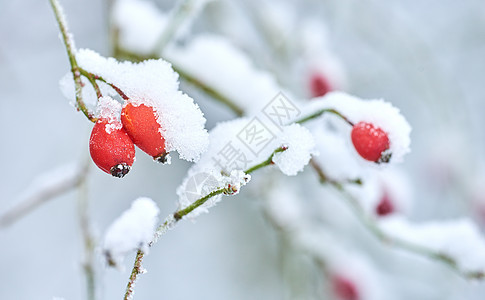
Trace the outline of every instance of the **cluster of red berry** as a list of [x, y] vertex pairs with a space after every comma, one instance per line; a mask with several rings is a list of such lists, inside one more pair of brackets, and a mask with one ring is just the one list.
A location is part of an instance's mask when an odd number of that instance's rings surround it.
[[157, 120], [157, 111], [151, 106], [143, 104], [137, 105], [127, 101], [121, 110], [121, 125], [115, 123], [120, 121], [103, 118], [98, 119], [94, 126], [91, 134], [89, 146], [90, 150], [90, 154], [94, 162], [101, 170], [114, 176], [120, 178], [126, 175], [129, 171], [134, 162], [135, 156], [135, 145], [159, 162], [166, 163], [167, 155], [165, 148], [165, 140], [161, 133], [161, 126]]

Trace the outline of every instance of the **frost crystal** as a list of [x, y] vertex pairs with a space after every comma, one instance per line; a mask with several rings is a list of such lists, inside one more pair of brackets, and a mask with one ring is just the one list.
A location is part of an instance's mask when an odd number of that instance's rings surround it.
[[131, 207], [115, 220], [107, 230], [104, 241], [104, 250], [109, 263], [113, 265], [118, 266], [122, 262], [125, 255], [134, 250], [139, 249], [144, 252], [148, 252], [148, 244], [154, 236], [155, 229], [158, 219], [159, 209], [153, 200], [146, 198], [139, 198], [132, 203]]
[[179, 85], [178, 74], [173, 71], [169, 63], [161, 59], [157, 60], [148, 60], [140, 63], [120, 62], [112, 58], [105, 58], [90, 49], [80, 49], [77, 55], [77, 59], [81, 67], [101, 77], [108, 82], [113, 84], [123, 91], [134, 105], [142, 103], [154, 107], [158, 114], [157, 120], [161, 125], [166, 143], [166, 148], [168, 152], [176, 150], [181, 158], [190, 161], [196, 161], [207, 148], [208, 144], [208, 134], [204, 127], [206, 121], [198, 106], [190, 97], [178, 90]]

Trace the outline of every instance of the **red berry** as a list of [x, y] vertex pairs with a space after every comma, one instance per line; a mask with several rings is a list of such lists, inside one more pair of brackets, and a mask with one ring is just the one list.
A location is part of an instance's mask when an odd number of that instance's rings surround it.
[[144, 104], [136, 105], [130, 102], [123, 106], [121, 117], [121, 121], [126, 131], [135, 144], [143, 151], [154, 158], [156, 160], [160, 162], [166, 162], [167, 156], [165, 149], [165, 140], [161, 133], [161, 126], [157, 120], [157, 113], [153, 107]]
[[360, 156], [367, 160], [372, 161], [378, 163], [385, 162], [389, 162], [391, 154], [386, 151], [390, 146], [390, 142], [388, 136], [386, 132], [370, 123], [364, 122], [359, 122], [353, 126], [352, 130], [351, 135], [352, 142], [356, 150]]
[[323, 96], [327, 93], [333, 90], [333, 89], [327, 78], [322, 74], [320, 73], [315, 73], [311, 76], [310, 81], [310, 89], [312, 97], [318, 97]]
[[133, 142], [118, 121], [111, 122], [106, 119], [100, 119], [95, 124], [92, 131], [89, 144], [90, 154], [95, 164], [102, 170], [107, 173], [120, 178], [127, 174], [134, 162], [135, 154], [135, 150]]
[[377, 215], [381, 216], [385, 216], [390, 214], [394, 212], [394, 207], [393, 203], [392, 203], [389, 195], [388, 192], [384, 191], [383, 195], [379, 203], [376, 208], [376, 211]]
[[357, 288], [353, 282], [346, 278], [338, 275], [337, 275], [332, 278], [332, 288], [333, 292], [338, 299], [343, 300], [358, 300], [359, 298], [359, 294]]

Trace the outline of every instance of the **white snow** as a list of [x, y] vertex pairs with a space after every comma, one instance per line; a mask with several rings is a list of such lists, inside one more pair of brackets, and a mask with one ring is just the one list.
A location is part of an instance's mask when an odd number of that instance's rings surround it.
[[127, 210], [111, 224], [106, 233], [104, 241], [104, 250], [109, 262], [117, 266], [122, 262], [125, 255], [132, 251], [139, 249], [146, 253], [148, 250], [148, 244], [154, 237], [155, 230], [158, 220], [159, 209], [154, 201], [148, 198], [141, 197], [137, 199], [132, 203], [131, 207]]
[[165, 55], [166, 58], [179, 68], [196, 78], [205, 84], [213, 88], [236, 103], [249, 115], [259, 111], [278, 93], [283, 90], [277, 83], [274, 77], [270, 73], [256, 69], [249, 57], [225, 38], [220, 36], [206, 34], [197, 36], [190, 41], [187, 45], [167, 48]]
[[178, 90], [179, 85], [178, 74], [173, 71], [169, 63], [161, 59], [157, 60], [148, 60], [140, 63], [120, 62], [112, 58], [106, 58], [89, 49], [80, 49], [76, 57], [80, 66], [90, 72], [102, 77], [108, 82], [115, 85], [124, 92], [135, 105], [142, 103], [154, 107], [158, 114], [158, 121], [161, 125], [166, 144], [166, 148], [168, 152], [175, 150], [179, 153], [180, 158], [190, 161], [196, 161], [208, 147], [208, 134], [204, 126], [206, 121], [198, 106], [190, 97]]
[[468, 219], [461, 219], [445, 221], [434, 221], [418, 224], [414, 224], [403, 218], [396, 216], [382, 219], [379, 224], [383, 230], [393, 236], [431, 249], [441, 254], [448, 255], [456, 261], [459, 268], [465, 271], [485, 271], [485, 242], [484, 238], [476, 224]]
[[316, 154], [315, 147], [315, 142], [310, 132], [304, 127], [298, 124], [292, 124], [283, 128], [283, 132], [278, 138], [277, 144], [287, 146], [287, 150], [274, 154], [273, 161], [285, 175], [292, 176], [303, 170], [304, 166], [308, 164], [312, 156]]
[[121, 106], [119, 102], [108, 96], [104, 96], [99, 99], [96, 111], [96, 117], [99, 119], [104, 119], [108, 121], [108, 123], [105, 127], [106, 132], [109, 134], [113, 130], [118, 130], [122, 128], [122, 124], [120, 120]]
[[390, 141], [390, 151], [392, 155], [390, 162], [401, 162], [404, 155], [410, 152], [410, 137], [411, 127], [404, 117], [400, 113], [399, 109], [391, 105], [390, 103], [383, 100], [364, 100], [354, 96], [341, 92], [332, 92], [322, 97], [313, 99], [310, 104], [305, 109], [304, 115], [309, 115], [321, 109], [334, 109], [341, 113], [350, 121], [354, 124], [362, 121], [371, 123], [380, 128], [387, 133]]

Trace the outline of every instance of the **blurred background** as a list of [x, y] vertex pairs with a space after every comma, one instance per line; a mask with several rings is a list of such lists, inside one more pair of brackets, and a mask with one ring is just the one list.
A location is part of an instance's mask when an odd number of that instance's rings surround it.
[[[304, 70], [283, 64], [283, 58], [257, 37], [258, 30], [247, 25], [276, 18], [281, 36], [275, 43], [289, 43], [300, 36], [299, 24], [309, 17], [323, 23], [329, 50], [338, 59], [341, 70], [336, 73], [336, 87], [363, 98], [383, 98], [399, 108], [412, 126], [412, 151], [401, 166], [410, 182], [414, 204], [409, 216], [412, 220], [421, 221], [468, 216], [483, 227], [485, 223], [485, 120], [482, 116], [485, 112], [485, 2], [480, 0], [379, 1], [375, 0], [277, 1], [255, 1], [215, 0], [206, 5], [195, 20], [195, 31], [223, 34], [252, 59], [256, 68], [273, 72], [279, 83], [300, 98], [309, 98], [311, 93]], [[70, 163], [82, 163], [88, 159], [88, 140], [92, 125], [60, 93], [58, 81], [69, 69], [68, 60], [48, 1], [0, 1], [0, 154], [3, 170], [0, 175], [0, 213], [12, 206], [39, 175]], [[153, 248], [144, 263], [149, 272], [141, 277], [136, 287], [136, 299], [312, 299], [312, 296], [295, 296], [284, 273], [281, 235], [267, 222], [257, 190], [226, 199], [195, 222], [183, 221]], [[73, 190], [51, 200], [8, 227], [0, 229], [0, 299], [86, 299], [82, 266], [83, 248], [78, 218], [79, 190]], [[122, 180], [108, 176], [91, 164], [86, 186], [95, 236], [100, 240], [108, 225], [139, 196], [152, 197], [160, 207], [162, 218], [176, 209], [176, 189], [191, 164], [174, 158], [169, 166], [156, 165], [148, 156], [139, 155], [134, 169]], [[406, 256], [403, 261], [388, 268], [378, 289], [385, 289], [389, 299], [484, 299], [485, 283], [469, 283], [434, 262]], [[62, 4], [78, 47], [93, 49], [103, 55], [110, 56], [109, 13], [112, 2], [88, 0], [83, 1], [63, 0]], [[103, 267], [98, 257], [99, 299], [122, 299], [134, 254], [126, 258], [125, 272]], [[234, 114], [192, 87], [182, 84], [182, 88], [198, 102], [207, 119], [207, 129], [212, 128], [217, 122], [234, 118]], [[351, 249], [379, 261], [384, 250], [355, 243]], [[175, 5], [172, 1], [153, 0], [160, 9], [168, 11]], [[324, 294], [329, 299], [343, 299], [329, 292]]]

